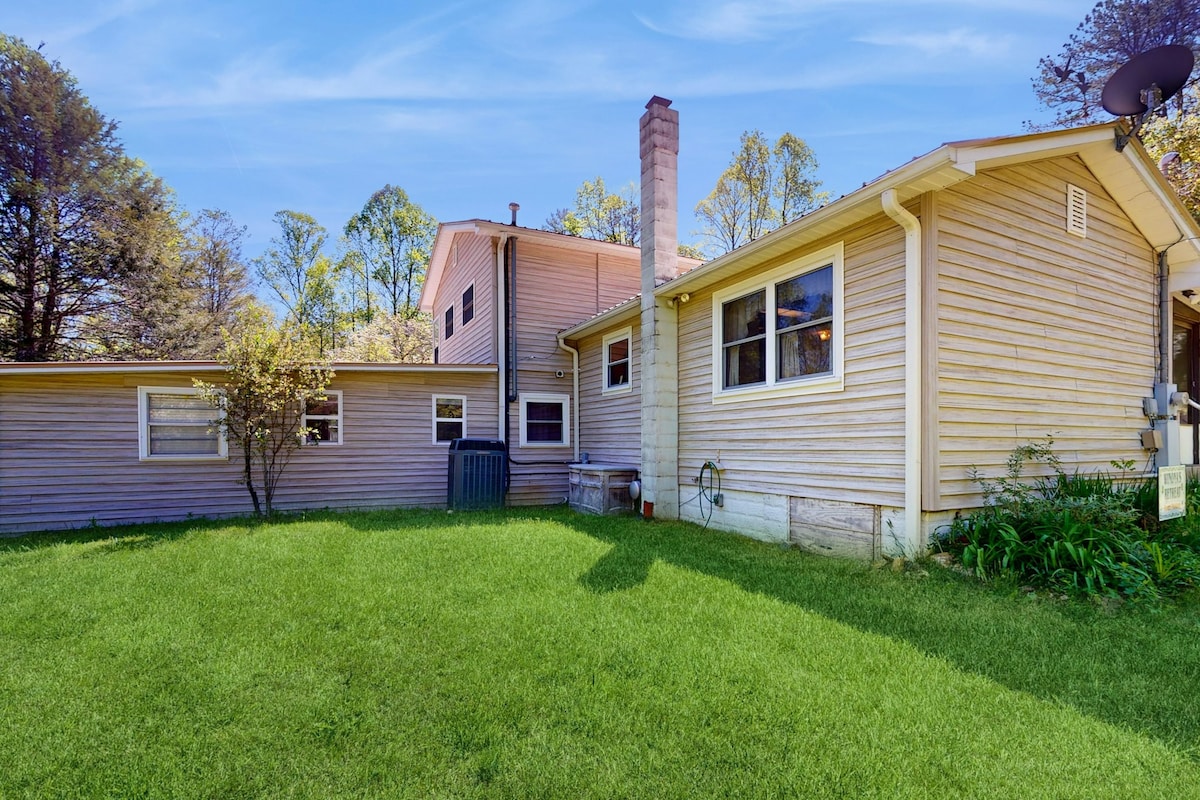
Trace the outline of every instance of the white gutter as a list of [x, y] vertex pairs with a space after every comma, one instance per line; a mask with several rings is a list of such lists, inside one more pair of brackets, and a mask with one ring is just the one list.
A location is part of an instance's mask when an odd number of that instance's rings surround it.
[[886, 214], [905, 230], [905, 499], [904, 504], [905, 556], [922, 555], [927, 545], [922, 527], [922, 412], [922, 281], [921, 258], [922, 244], [920, 222], [916, 217], [901, 206], [895, 189], [887, 189], [879, 196]]
[[507, 378], [507, 367], [506, 363], [507, 353], [506, 334], [507, 316], [504, 309], [504, 302], [507, 294], [504, 287], [504, 259], [505, 245], [509, 237], [507, 233], [501, 233], [497, 244], [494, 297], [495, 312], [498, 323], [496, 348], [498, 356], [498, 399], [497, 412], [498, 440], [507, 442], [506, 418], [507, 396], [505, 383]]
[[568, 346], [560, 333], [557, 338], [559, 348], [572, 353], [572, 402], [574, 410], [574, 414], [572, 422], [573, 460], [578, 464], [580, 457], [580, 429], [579, 416], [580, 412], [579, 393], [579, 351], [575, 348]]

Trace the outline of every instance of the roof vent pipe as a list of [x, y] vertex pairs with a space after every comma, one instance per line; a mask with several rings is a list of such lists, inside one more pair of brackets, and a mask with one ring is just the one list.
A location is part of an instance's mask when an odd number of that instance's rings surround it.
[[510, 202], [508, 206], [511, 213], [511, 225], [515, 227], [517, 224], [517, 213], [520, 208], [519, 204], [515, 202]]

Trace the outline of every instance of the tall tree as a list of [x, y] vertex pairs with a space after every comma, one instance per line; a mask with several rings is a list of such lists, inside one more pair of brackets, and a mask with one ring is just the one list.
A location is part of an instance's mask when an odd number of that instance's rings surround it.
[[248, 491], [256, 515], [272, 515], [275, 493], [283, 473], [292, 456], [313, 433], [304, 428], [302, 415], [308, 402], [325, 400], [325, 391], [333, 377], [333, 370], [308, 358], [306, 346], [294, 330], [276, 328], [264, 319], [256, 324], [248, 324], [236, 335], [224, 333], [225, 344], [220, 359], [226, 366], [223, 380], [214, 382], [194, 381], [201, 394], [222, 416], [213, 422], [222, 426], [227, 437], [242, 455], [242, 481]]
[[304, 326], [311, 321], [312, 294], [323, 287], [310, 286], [311, 279], [328, 272], [328, 268], [317, 268], [327, 237], [327, 230], [308, 214], [283, 209], [272, 217], [280, 227], [280, 234], [270, 240], [270, 245], [263, 255], [253, 262], [258, 278], [273, 291], [293, 322]]
[[242, 254], [242, 246], [247, 234], [246, 226], [239, 226], [225, 210], [203, 209], [188, 226], [183, 256], [186, 273], [195, 290], [195, 300], [206, 334], [198, 345], [198, 355], [214, 358], [221, 346], [220, 329], [234, 330], [253, 299], [253, 294], [248, 269]]
[[211, 350], [203, 352], [200, 343], [206, 336], [205, 321], [197, 306], [198, 297], [196, 283], [183, 256], [183, 212], [177, 207], [174, 194], [156, 177], [143, 169], [130, 175], [130, 188], [140, 199], [132, 202], [119, 217], [122, 226], [120, 239], [137, 244], [123, 248], [120, 269], [110, 281], [107, 293], [112, 300], [78, 328], [90, 356], [116, 360], [149, 360], [194, 358], [212, 354]]
[[[1034, 91], [1040, 103], [1056, 113], [1051, 127], [1069, 127], [1108, 119], [1109, 115], [1101, 108], [1100, 97], [1103, 87], [1113, 72], [1136, 55], [1165, 44], [1180, 44], [1196, 50], [1200, 42], [1200, 0], [1101, 0], [1085, 17], [1057, 55], [1040, 58], [1038, 74], [1032, 81]], [[1181, 111], [1192, 98], [1182, 92], [1176, 101], [1176, 109]]]
[[701, 234], [707, 241], [709, 251], [717, 254], [729, 251], [754, 240], [825, 202], [828, 193], [818, 191], [821, 183], [815, 176], [818, 165], [815, 156], [804, 141], [790, 133], [783, 134], [772, 146], [760, 130], [742, 133], [739, 147], [711, 193], [695, 207], [696, 213], [704, 226]]
[[370, 302], [373, 293], [381, 299], [383, 312], [408, 319], [418, 314], [417, 302], [423, 285], [437, 227], [436, 220], [410, 199], [403, 189], [389, 184], [374, 193], [361, 210], [345, 226], [345, 235], [358, 255], [351, 263], [359, 266], [367, 300], [368, 322], [372, 316]]
[[145, 256], [143, 242], [128, 235], [157, 204], [162, 185], [146, 178], [145, 168], [128, 158], [115, 135], [116, 125], [92, 107], [67, 71], [18, 39], [0, 34], [0, 313], [0, 358], [39, 361], [86, 356], [89, 337], [81, 327], [104, 314], [119, 298], [113, 287]]
[[559, 209], [546, 220], [544, 229], [553, 232], [634, 246], [638, 245], [640, 237], [640, 203], [635, 185], [631, 182], [616, 193], [609, 193], [602, 177], [598, 177], [593, 181], [585, 180], [577, 190], [574, 209]]

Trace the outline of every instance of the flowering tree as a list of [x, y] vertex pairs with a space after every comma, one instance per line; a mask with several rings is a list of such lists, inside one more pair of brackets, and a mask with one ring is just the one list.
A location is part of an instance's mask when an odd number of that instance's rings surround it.
[[220, 421], [230, 442], [241, 450], [243, 461], [242, 481], [248, 490], [256, 516], [271, 515], [276, 487], [291, 457], [315, 432], [302, 426], [304, 410], [310, 401], [325, 399], [325, 392], [334, 374], [332, 368], [313, 363], [307, 356], [299, 336], [289, 329], [276, 329], [263, 319], [254, 324], [245, 326], [236, 336], [223, 331], [224, 343], [221, 359], [226, 368], [224, 380], [212, 383], [197, 380], [193, 383], [211, 405], [224, 411]]

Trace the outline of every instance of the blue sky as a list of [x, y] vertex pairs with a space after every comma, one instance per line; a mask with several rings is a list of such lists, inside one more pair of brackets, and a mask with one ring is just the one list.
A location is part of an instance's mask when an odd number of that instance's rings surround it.
[[787, 130], [809, 142], [820, 163], [819, 175], [835, 198], [949, 140], [1021, 133], [1026, 120], [1047, 121], [1029, 85], [1040, 57], [1058, 52], [1095, 0], [665, 0], [653, 2], [543, 0], [343, 2], [49, 0], [39, 3], [6, 3], [0, 14], [0, 31], [20, 37], [69, 70], [97, 109], [115, 121], [127, 150], [173, 187], [186, 209], [222, 208], [251, 231], [245, 254], [255, 257], [276, 232], [270, 216], [282, 208], [310, 213], [335, 236], [375, 189], [397, 184], [439, 221], [479, 218], [509, 221], [508, 202], [520, 202], [520, 224], [538, 228], [556, 208], [570, 206], [579, 183], [600, 175], [614, 189], [639, 177], [637, 123], [647, 99], [656, 94], [671, 99], [680, 116], [680, 235], [694, 241], [692, 208], [711, 190], [745, 130], [759, 128], [772, 140]]

